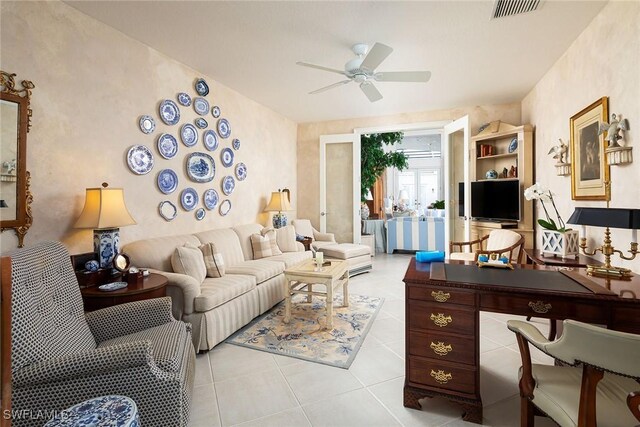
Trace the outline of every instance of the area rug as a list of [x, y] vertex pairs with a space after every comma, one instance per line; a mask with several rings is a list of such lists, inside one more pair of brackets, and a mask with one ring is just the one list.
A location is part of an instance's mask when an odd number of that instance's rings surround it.
[[326, 318], [325, 298], [314, 296], [311, 303], [306, 303], [306, 295], [294, 295], [290, 324], [283, 323], [285, 309], [284, 301], [228, 338], [225, 342], [277, 354], [347, 369], [351, 365], [385, 298], [354, 295], [349, 296], [349, 307], [342, 307], [342, 294], [334, 298], [334, 307], [333, 330], [324, 329]]

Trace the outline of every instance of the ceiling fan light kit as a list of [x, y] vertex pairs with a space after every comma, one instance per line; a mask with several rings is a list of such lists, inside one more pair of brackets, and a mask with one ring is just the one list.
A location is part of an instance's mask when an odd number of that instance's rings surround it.
[[347, 79], [313, 91], [309, 94], [317, 94], [336, 87], [344, 85], [352, 81], [359, 83], [360, 88], [370, 102], [375, 102], [383, 98], [382, 94], [378, 90], [373, 83], [373, 81], [387, 82], [427, 82], [430, 78], [432, 74], [428, 71], [409, 71], [387, 72], [375, 72], [376, 68], [393, 52], [392, 48], [381, 43], [375, 43], [370, 51], [367, 44], [358, 43], [352, 46], [352, 50], [356, 56], [345, 64], [345, 71], [303, 62], [298, 62], [295, 64], [299, 65], [344, 75]]

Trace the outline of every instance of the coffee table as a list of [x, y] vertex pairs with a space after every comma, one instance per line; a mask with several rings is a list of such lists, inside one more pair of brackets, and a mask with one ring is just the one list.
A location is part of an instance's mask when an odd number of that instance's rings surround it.
[[[285, 277], [285, 312], [284, 323], [289, 323], [291, 316], [291, 299], [294, 294], [303, 294], [307, 295], [307, 302], [311, 302], [313, 295], [324, 297], [326, 298], [326, 313], [327, 317], [326, 324], [326, 329], [332, 329], [333, 325], [333, 290], [342, 284], [343, 288], [343, 307], [349, 306], [348, 291], [348, 281], [349, 277], [348, 268], [348, 263], [345, 261], [331, 261], [331, 265], [317, 268], [314, 260], [308, 260], [303, 263], [284, 271]], [[318, 284], [325, 286], [325, 292], [314, 290], [313, 286]]]

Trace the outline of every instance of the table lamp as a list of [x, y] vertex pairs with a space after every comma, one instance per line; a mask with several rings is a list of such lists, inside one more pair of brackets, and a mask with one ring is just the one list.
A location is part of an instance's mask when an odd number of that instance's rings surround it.
[[408, 190], [402, 189], [399, 193], [398, 199], [399, 205], [401, 208], [403, 210], [407, 208], [407, 204], [409, 201], [409, 195], [407, 191]]
[[264, 212], [278, 212], [273, 215], [272, 223], [274, 228], [279, 228], [283, 227], [287, 225], [287, 215], [282, 211], [287, 211], [292, 210], [291, 206], [288, 199], [287, 195], [281, 191], [271, 192], [271, 199], [268, 205], [265, 207]]
[[136, 223], [125, 206], [123, 188], [108, 188], [108, 183], [103, 183], [101, 188], [87, 188], [84, 208], [74, 227], [79, 228], [89, 228], [94, 229], [94, 250], [97, 254], [101, 269], [111, 267], [113, 259], [119, 250], [119, 227]]
[[[596, 276], [615, 277], [625, 279], [631, 278], [631, 270], [626, 268], [616, 267], [611, 265], [611, 256], [617, 252], [623, 260], [633, 260], [638, 252], [637, 230], [640, 229], [640, 209], [614, 208], [600, 208], [576, 207], [574, 212], [566, 223], [582, 225], [582, 236], [580, 240], [580, 247], [585, 254], [591, 256], [601, 251], [605, 258], [605, 265], [601, 266], [587, 265], [587, 274]], [[632, 241], [630, 245], [629, 256], [625, 256], [623, 252], [614, 248], [611, 244], [610, 233], [610, 228], [632, 229]], [[585, 226], [605, 227], [605, 236], [603, 245], [592, 250], [587, 250], [585, 231]]]

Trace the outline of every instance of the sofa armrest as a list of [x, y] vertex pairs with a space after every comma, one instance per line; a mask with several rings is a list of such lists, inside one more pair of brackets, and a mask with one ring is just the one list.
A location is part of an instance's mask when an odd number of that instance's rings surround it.
[[164, 275], [168, 279], [167, 290], [167, 295], [172, 297], [173, 313], [178, 320], [181, 320], [183, 314], [190, 314], [194, 312], [194, 299], [201, 294], [201, 287], [197, 280], [189, 275], [171, 272], [149, 269], [150, 272]]
[[303, 252], [305, 251], [305, 247], [304, 246], [301, 242], [297, 241], [296, 242], [296, 246], [297, 252]]
[[85, 317], [93, 335], [98, 343], [117, 337], [130, 334], [174, 321], [171, 311], [171, 299], [167, 297], [163, 297], [121, 304], [87, 313]]
[[18, 370], [12, 373], [12, 380], [14, 387], [31, 387], [41, 384], [60, 382], [65, 380], [74, 379], [96, 375], [102, 375], [135, 367], [147, 365], [151, 368], [155, 367], [152, 354], [150, 341], [136, 341], [127, 343], [90, 350], [51, 359], [36, 362]]
[[326, 242], [336, 242], [334, 233], [322, 233], [315, 230], [314, 229], [313, 235], [314, 233], [314, 240]]

